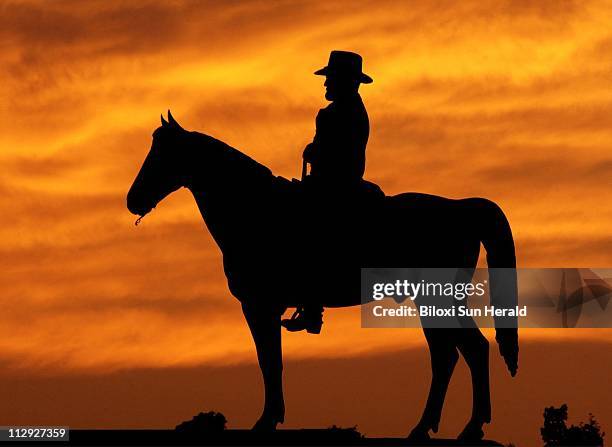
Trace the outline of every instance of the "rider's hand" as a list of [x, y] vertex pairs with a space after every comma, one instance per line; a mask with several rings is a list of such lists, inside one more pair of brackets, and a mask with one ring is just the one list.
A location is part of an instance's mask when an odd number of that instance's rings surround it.
[[309, 143], [305, 148], [303, 152], [303, 159], [309, 163], [311, 163], [314, 156], [315, 150], [315, 146], [313, 143]]

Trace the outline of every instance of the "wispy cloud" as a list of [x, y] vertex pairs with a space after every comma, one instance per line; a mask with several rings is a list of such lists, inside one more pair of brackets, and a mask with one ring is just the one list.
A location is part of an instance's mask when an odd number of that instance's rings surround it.
[[[186, 127], [209, 133], [244, 151], [283, 176], [298, 176], [302, 146], [313, 136], [315, 112], [324, 105], [320, 79], [311, 73], [325, 63], [331, 48], [361, 51], [375, 83], [361, 89], [372, 120], [367, 174], [389, 192], [420, 191], [451, 196], [487, 196], [497, 201], [511, 218], [521, 266], [606, 265], [612, 262], [610, 251], [612, 212], [608, 179], [612, 173], [609, 72], [612, 68], [612, 8], [602, 2], [444, 1], [435, 2], [204, 2], [196, 1], [142, 2], [8, 1], [0, 5], [0, 114], [0, 160], [4, 172], [0, 184], [2, 288], [2, 353], [9, 363], [37, 367], [92, 369], [228, 362], [231, 357], [251, 358], [251, 343], [237, 303], [227, 292], [219, 251], [205, 230], [190, 196], [183, 191], [169, 198], [136, 229], [125, 207], [125, 194], [148, 149], [161, 112], [171, 108]], [[355, 310], [330, 311], [320, 344], [305, 346], [303, 338], [288, 337], [286, 351], [292, 356], [329, 356], [392, 349], [400, 344], [423, 343], [411, 333], [363, 335]], [[16, 324], [21, 314], [44, 308], [26, 329]]]

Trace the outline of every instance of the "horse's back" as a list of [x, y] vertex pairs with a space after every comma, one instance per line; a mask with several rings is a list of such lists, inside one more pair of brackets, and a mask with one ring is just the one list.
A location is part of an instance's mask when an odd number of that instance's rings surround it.
[[476, 217], [472, 215], [471, 199], [451, 199], [434, 195], [410, 192], [386, 197], [386, 216], [384, 224], [388, 236], [385, 243], [389, 248], [393, 247], [401, 256], [390, 255], [395, 267], [462, 267], [474, 263], [473, 253], [479, 251], [479, 239], [473, 224]]

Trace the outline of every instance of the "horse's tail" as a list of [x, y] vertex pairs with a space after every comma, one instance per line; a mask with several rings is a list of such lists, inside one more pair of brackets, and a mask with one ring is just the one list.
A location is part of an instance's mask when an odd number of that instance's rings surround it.
[[[472, 199], [477, 211], [474, 215], [478, 220], [479, 236], [485, 248], [487, 257], [487, 264], [489, 271], [489, 287], [491, 304], [498, 308], [513, 308], [518, 305], [518, 287], [517, 283], [515, 246], [509, 222], [500, 207], [492, 201], [485, 199]], [[496, 338], [500, 346], [500, 351], [512, 375], [515, 375], [518, 365], [518, 339], [517, 334], [518, 318], [501, 317], [496, 319], [495, 325], [497, 329], [509, 328], [509, 330], [498, 330]]]
[[510, 225], [505, 215], [499, 206], [495, 203], [487, 199], [477, 198], [471, 200], [476, 212], [474, 214], [479, 221], [479, 237], [484, 246], [487, 253], [487, 264], [489, 268], [516, 268], [515, 246]]

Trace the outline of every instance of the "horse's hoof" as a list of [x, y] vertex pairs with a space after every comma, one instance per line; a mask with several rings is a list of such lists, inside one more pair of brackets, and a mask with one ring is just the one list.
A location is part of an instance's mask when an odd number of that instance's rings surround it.
[[255, 432], [263, 433], [267, 433], [276, 431], [277, 424], [280, 422], [275, 418], [264, 416], [262, 416], [254, 425], [251, 430]]
[[481, 441], [484, 437], [484, 433], [482, 429], [482, 424], [475, 423], [469, 422], [460, 434], [458, 435], [457, 440], [461, 442], [476, 442]]
[[425, 428], [417, 426], [411, 432], [406, 439], [409, 444], [413, 444], [417, 445], [421, 444], [425, 444], [430, 441], [429, 430]]

